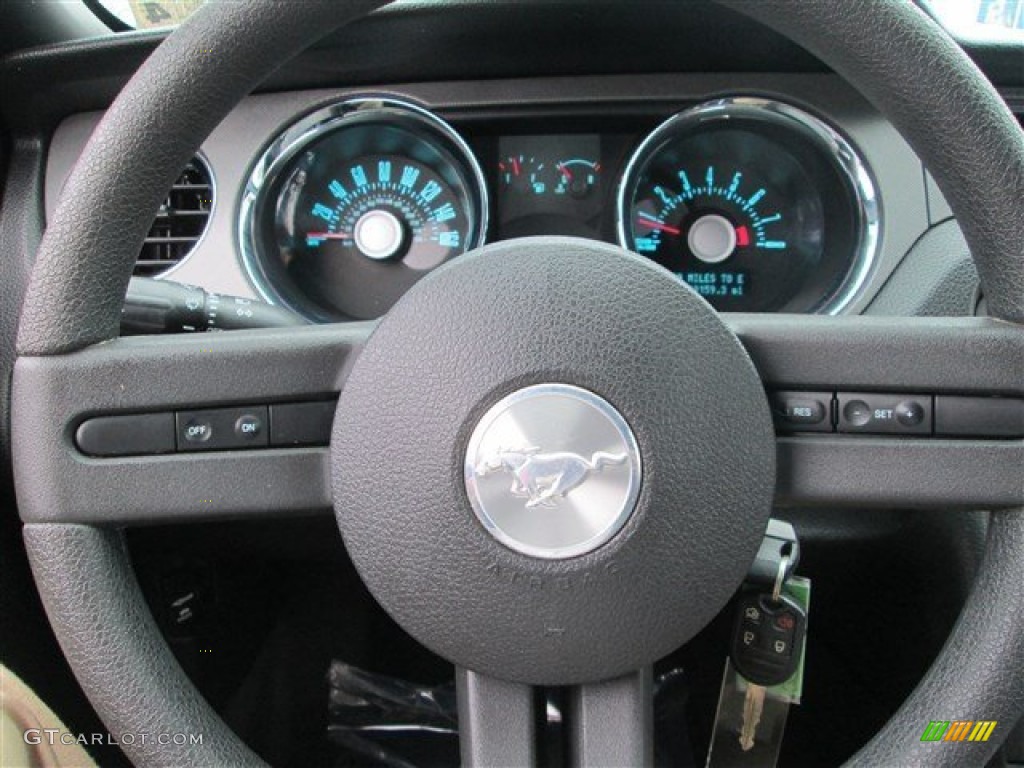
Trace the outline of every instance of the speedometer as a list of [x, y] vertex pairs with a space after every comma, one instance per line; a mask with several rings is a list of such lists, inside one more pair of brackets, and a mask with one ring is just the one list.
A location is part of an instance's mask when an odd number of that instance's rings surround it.
[[722, 311], [838, 312], [852, 299], [868, 275], [877, 245], [879, 211], [869, 174], [848, 143], [817, 118], [787, 105], [756, 99], [737, 98], [701, 105], [670, 118], [645, 139], [631, 159], [619, 190], [618, 208], [620, 244], [663, 265]]
[[366, 319], [381, 316], [419, 278], [449, 259], [481, 244], [486, 227], [486, 191], [480, 167], [460, 137], [438, 117], [413, 105], [389, 99], [354, 99], [321, 111], [290, 129], [269, 149], [253, 171], [242, 210], [241, 240], [251, 276], [267, 299], [284, 304], [314, 320], [349, 318]]

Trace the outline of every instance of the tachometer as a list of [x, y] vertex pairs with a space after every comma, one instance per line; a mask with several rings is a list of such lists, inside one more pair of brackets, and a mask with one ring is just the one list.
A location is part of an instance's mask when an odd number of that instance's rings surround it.
[[850, 146], [820, 120], [789, 106], [757, 99], [730, 99], [700, 106], [668, 119], [643, 142], [631, 160], [619, 190], [619, 243], [664, 265], [720, 310], [745, 311], [837, 312], [853, 297], [869, 270], [877, 243], [878, 213], [871, 179]]
[[380, 317], [418, 278], [449, 259], [481, 244], [486, 227], [486, 192], [482, 173], [467, 146], [445, 122], [416, 106], [388, 99], [356, 99], [322, 110], [288, 131], [263, 157], [253, 173], [242, 209], [241, 237], [246, 261], [257, 285], [270, 301], [280, 301], [312, 319]]

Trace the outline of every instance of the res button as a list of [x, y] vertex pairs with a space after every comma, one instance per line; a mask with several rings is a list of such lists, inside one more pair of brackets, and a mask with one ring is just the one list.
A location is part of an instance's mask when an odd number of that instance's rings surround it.
[[777, 430], [784, 432], [833, 432], [831, 411], [832, 394], [823, 392], [780, 392], [771, 393], [771, 401], [773, 416]]

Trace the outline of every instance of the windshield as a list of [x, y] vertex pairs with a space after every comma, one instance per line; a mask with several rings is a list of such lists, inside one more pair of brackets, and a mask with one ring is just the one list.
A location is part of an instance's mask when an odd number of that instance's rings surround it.
[[127, 26], [138, 29], [148, 29], [178, 25], [201, 5], [206, 0], [98, 0], [99, 4]]
[[1019, 42], [1024, 41], [1024, 0], [927, 0], [928, 5], [946, 28], [957, 37], [969, 40]]
[[[970, 40], [991, 41], [1024, 42], [1024, 0], [920, 0], [931, 8], [934, 14], [948, 30], [957, 37]], [[94, 0], [130, 28], [145, 29], [174, 26], [180, 23], [206, 0]]]

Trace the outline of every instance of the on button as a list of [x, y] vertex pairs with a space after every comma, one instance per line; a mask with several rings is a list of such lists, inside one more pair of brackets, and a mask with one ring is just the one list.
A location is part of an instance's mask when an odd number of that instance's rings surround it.
[[234, 428], [235, 433], [240, 439], [247, 440], [254, 440], [263, 432], [263, 420], [257, 416], [252, 414], [246, 414], [241, 416], [236, 420]]

